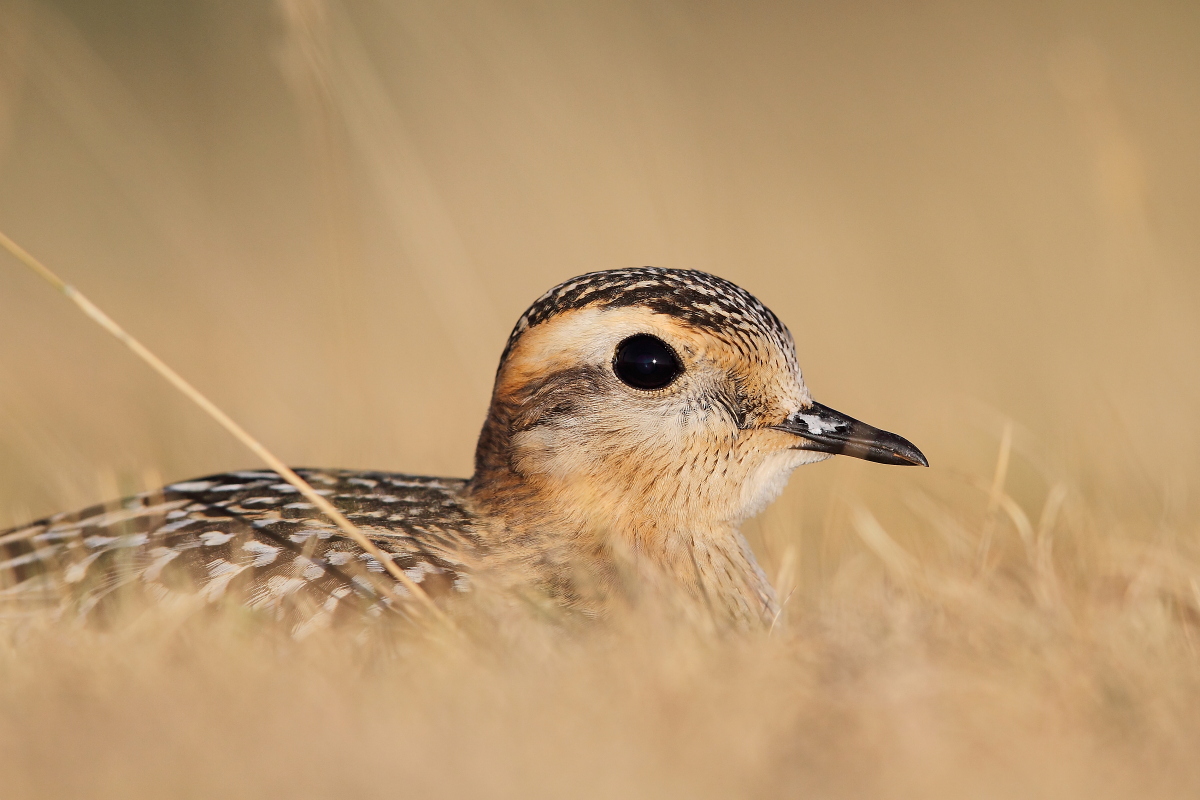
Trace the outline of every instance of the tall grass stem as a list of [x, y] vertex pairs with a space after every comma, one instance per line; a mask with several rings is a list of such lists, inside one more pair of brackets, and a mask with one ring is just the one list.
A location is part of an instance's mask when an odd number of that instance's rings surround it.
[[[0, 244], [18, 260], [68, 298], [90, 318], [120, 341], [138, 357], [198, 406], [282, 477], [331, 520], [350, 538], [372, 557], [437, 619], [447, 624], [453, 625], [424, 590], [403, 571], [332, 504], [233, 419], [139, 341], [127, 332], [102, 310], [74, 287], [66, 282], [0, 230]], [[385, 588], [385, 594], [394, 597], [394, 593]]]

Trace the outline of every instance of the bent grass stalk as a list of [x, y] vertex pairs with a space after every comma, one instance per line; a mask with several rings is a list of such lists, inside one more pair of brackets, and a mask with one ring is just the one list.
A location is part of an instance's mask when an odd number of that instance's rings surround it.
[[[447, 625], [454, 625], [422, 588], [407, 575], [332, 504], [227, 414], [75, 288], [67, 283], [0, 230], [0, 244], [13, 256], [78, 306], [86, 315], [121, 342], [137, 356], [204, 411], [295, 488], [366, 552], [374, 558], [436, 618]], [[394, 593], [385, 588], [386, 593], [394, 598]]]

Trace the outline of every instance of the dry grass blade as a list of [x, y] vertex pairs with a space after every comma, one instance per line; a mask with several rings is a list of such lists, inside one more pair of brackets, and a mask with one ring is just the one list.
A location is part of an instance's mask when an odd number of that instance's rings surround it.
[[979, 569], [985, 569], [990, 551], [995, 528], [997, 512], [1000, 508], [1008, 473], [1012, 444], [1013, 426], [1011, 422], [1006, 422], [1001, 438], [995, 470], [988, 494], [988, 504], [978, 554]]
[[[449, 625], [453, 624], [418, 584], [410, 578], [332, 504], [222, 410], [140, 342], [128, 333], [84, 295], [53, 272], [1, 231], [0, 244], [16, 258], [73, 302], [90, 318], [120, 341], [136, 355], [197, 405], [274, 470], [331, 520], [367, 553], [374, 558], [436, 618]], [[383, 588], [386, 595], [395, 595], [389, 589]]]

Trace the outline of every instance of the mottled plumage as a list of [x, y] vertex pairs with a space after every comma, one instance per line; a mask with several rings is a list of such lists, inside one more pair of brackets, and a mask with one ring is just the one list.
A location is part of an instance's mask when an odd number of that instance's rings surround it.
[[[382, 566], [345, 537], [273, 471], [259, 470], [221, 474], [182, 482], [117, 502], [59, 515], [0, 535], [0, 572], [9, 576], [8, 596], [31, 600], [39, 593], [53, 601], [67, 600], [84, 612], [122, 590], [144, 591], [157, 600], [198, 591], [210, 601], [236, 592], [250, 607], [268, 609], [306, 629], [331, 621], [350, 608], [356, 613], [377, 613], [390, 602], [374, 581], [385, 574]], [[302, 469], [297, 472], [332, 503], [430, 595], [470, 590], [469, 562], [482, 552], [477, 528], [461, 497], [465, 481], [359, 471]], [[396, 584], [394, 594], [404, 597], [407, 590]]]
[[[593, 273], [572, 279], [546, 293], [520, 318], [504, 349], [470, 481], [342, 470], [298, 471], [434, 599], [481, 586], [531, 592], [587, 614], [602, 614], [613, 598], [644, 582], [668, 588], [741, 625], [773, 618], [778, 601], [737, 527], [777, 495], [794, 467], [841, 453], [897, 465], [926, 463], [912, 444], [814, 403], [805, 386], [787, 327], [756, 298], [725, 280], [701, 272], [644, 268]], [[300, 634], [343, 618], [380, 613], [408, 595], [403, 587], [272, 471], [245, 471], [186, 481], [112, 504], [60, 515], [0, 534], [0, 587], [13, 602], [55, 602], [85, 614], [126, 591], [144, 592], [156, 599], [229, 597], [276, 614]], [[621, 348], [631, 341], [650, 350], [635, 358]], [[628, 370], [648, 370], [646, 380]]]

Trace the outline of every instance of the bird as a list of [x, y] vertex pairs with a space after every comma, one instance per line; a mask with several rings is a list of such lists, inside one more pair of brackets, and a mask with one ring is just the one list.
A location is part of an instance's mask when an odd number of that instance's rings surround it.
[[478, 591], [510, 591], [589, 618], [602, 617], [641, 582], [654, 582], [705, 606], [715, 617], [744, 627], [767, 624], [779, 615], [780, 601], [739, 528], [780, 494], [794, 468], [840, 454], [889, 465], [929, 465], [913, 443], [815, 402], [805, 384], [792, 335], [778, 317], [749, 292], [722, 278], [697, 270], [644, 267], [591, 272], [565, 281], [543, 294], [521, 315], [503, 348], [469, 480], [343, 469], [296, 469], [297, 473], [344, 514], [408, 578], [400, 582], [273, 470], [251, 469], [186, 480], [121, 500], [51, 517], [0, 533], [0, 598], [58, 604], [82, 616], [101, 613], [107, 600], [134, 589], [159, 602], [188, 596], [209, 603], [227, 599], [287, 621], [296, 636], [345, 621], [412, 609], [412, 587], [441, 605]]

